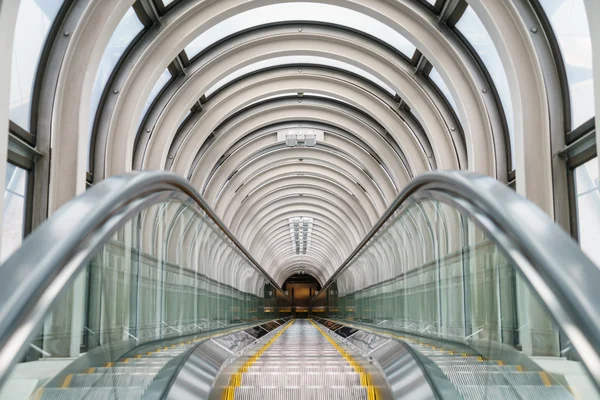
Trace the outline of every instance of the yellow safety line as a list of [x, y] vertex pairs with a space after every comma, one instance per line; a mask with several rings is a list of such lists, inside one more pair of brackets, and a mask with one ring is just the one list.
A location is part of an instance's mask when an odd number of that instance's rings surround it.
[[254, 362], [258, 360], [263, 353], [276, 341], [295, 320], [292, 321], [280, 331], [276, 334], [260, 349], [241, 366], [238, 371], [231, 376], [229, 384], [224, 390], [222, 396], [222, 400], [233, 400], [235, 393], [235, 388], [241, 386], [242, 376], [243, 373], [247, 372], [249, 368]]
[[544, 371], [540, 372], [539, 373], [541, 379], [545, 386], [552, 386], [548, 373]]
[[62, 386], [61, 384], [61, 388], [65, 388], [69, 387], [73, 376], [74, 375], [70, 374], [64, 379]]
[[33, 396], [33, 400], [41, 400], [44, 392], [44, 388], [38, 388], [36, 392], [34, 398]]
[[311, 320], [309, 320], [314, 327], [325, 337], [328, 341], [342, 356], [354, 369], [360, 376], [361, 386], [365, 387], [367, 391], [367, 396], [368, 400], [377, 400], [379, 396], [376, 389], [372, 384], [372, 379], [371, 375], [367, 372], [340, 346], [327, 334], [317, 325]]
[[87, 374], [93, 374], [95, 372], [96, 368], [92, 367], [93, 368], [89, 368], [87, 371]]

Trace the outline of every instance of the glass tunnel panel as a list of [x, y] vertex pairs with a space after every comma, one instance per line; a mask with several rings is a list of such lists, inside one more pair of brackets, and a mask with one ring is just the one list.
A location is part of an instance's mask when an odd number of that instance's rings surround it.
[[571, 121], [571, 129], [574, 129], [595, 115], [595, 106], [592, 61], [592, 46], [588, 21], [584, 0], [539, 0], [550, 22], [559, 44], [566, 71], [570, 95]]
[[507, 124], [510, 142], [510, 148], [511, 160], [514, 160], [514, 116], [509, 84], [508, 79], [499, 54], [490, 36], [482, 22], [473, 9], [469, 6], [456, 24], [456, 28], [467, 40], [481, 59], [490, 76], [497, 91], [505, 116]]
[[[329, 318], [350, 324], [373, 327], [405, 340], [416, 350], [434, 361], [466, 398], [510, 398], [499, 396], [497, 385], [504, 386], [503, 396], [516, 395], [533, 399], [537, 386], [549, 387], [572, 398], [599, 399], [598, 393], [565, 336], [555, 324], [530, 287], [504, 253], [476, 223], [444, 200], [424, 193], [408, 200], [405, 206], [398, 210], [325, 290], [319, 293], [312, 305], [315, 317]], [[479, 366], [477, 372], [465, 374], [471, 362]]]
[[12, 59], [9, 114], [12, 121], [24, 129], [30, 131], [30, 120], [32, 96], [40, 58], [48, 33], [57, 14], [64, 0], [21, 0], [15, 30], [12, 53]]
[[457, 104], [453, 95], [443, 78], [435, 68], [432, 68], [428, 76], [429, 78], [437, 87], [445, 97], [448, 102], [453, 109], [456, 115], [460, 120], [460, 114], [458, 111]]
[[[242, 329], [278, 318], [285, 301], [264, 275], [249, 261], [208, 216], [185, 201], [171, 199], [151, 206], [136, 214], [116, 231], [110, 240], [102, 245], [71, 285], [55, 303], [53, 309], [0, 393], [0, 398], [25, 399], [37, 396], [74, 395], [80, 398], [108, 395], [113, 390], [124, 391], [138, 399], [158, 372], [170, 362], [180, 363], [195, 344], [211, 335]], [[135, 388], [125, 389], [120, 387], [124, 374], [131, 374]], [[24, 382], [22, 376], [36, 376]], [[40, 368], [38, 361], [43, 361], [46, 368]], [[155, 388], [164, 389], [159, 382]]]
[[336, 60], [323, 57], [311, 56], [287, 56], [273, 58], [255, 63], [241, 68], [218, 82], [206, 91], [205, 95], [208, 97], [229, 83], [245, 75], [267, 68], [286, 65], [313, 64], [337, 68], [341, 69], [360, 76], [378, 86], [393, 96], [397, 93], [392, 88], [374, 75], [362, 69], [341, 61]]
[[[89, 137], [91, 146], [91, 138], [92, 130], [95, 118], [103, 92], [108, 81], [116, 65], [129, 46], [135, 38], [144, 28], [144, 26], [137, 16], [133, 8], [130, 8], [122, 18], [112, 35], [101, 59], [94, 83], [91, 96], [90, 104]], [[92, 146], [88, 149], [88, 161], [89, 155]]]
[[599, 177], [598, 158], [596, 157], [575, 169], [576, 204], [577, 214], [578, 237], [581, 248], [597, 265], [600, 265], [600, 187]]
[[244, 12], [225, 20], [203, 33], [186, 46], [185, 50], [190, 60], [214, 43], [234, 33], [257, 26], [270, 23], [289, 21], [300, 21], [319, 22], [339, 25], [360, 31], [385, 41], [391, 46], [410, 59], [416, 48], [410, 41], [388, 26], [367, 15], [345, 8], [330, 5], [298, 2], [266, 6]]
[[148, 110], [156, 98], [165, 87], [170, 81], [173, 77], [169, 70], [167, 68], [160, 76], [157, 81], [153, 87], [145, 104], [140, 117], [140, 124], [145, 117]]
[[0, 262], [5, 261], [12, 253], [18, 249], [21, 244], [24, 234], [24, 228], [26, 212], [26, 200], [28, 181], [28, 171], [13, 164], [7, 162], [5, 174], [4, 208], [2, 230], [2, 246], [0, 256]]

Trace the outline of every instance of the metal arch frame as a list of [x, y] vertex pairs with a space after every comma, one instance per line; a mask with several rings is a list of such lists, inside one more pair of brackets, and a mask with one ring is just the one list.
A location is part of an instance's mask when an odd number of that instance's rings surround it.
[[[544, 35], [536, 35], [541, 28], [535, 11], [530, 3], [512, 0], [508, 2], [496, 2], [492, 0], [477, 0], [468, 2], [482, 22], [500, 56], [511, 90], [511, 98], [515, 123], [515, 169], [517, 176], [517, 191], [535, 203], [554, 218], [554, 190], [552, 157], [553, 141], [557, 140], [557, 131], [562, 131], [564, 124], [564, 110], [562, 106], [562, 89], [556, 71], [556, 66], [549, 43]], [[543, 157], [528, 150], [536, 148], [543, 149]]]
[[[342, 142], [352, 149], [352, 154], [344, 154], [348, 157], [358, 160], [355, 154], [363, 154], [370, 157], [360, 158], [362, 163], [376, 163], [383, 171], [389, 183], [397, 193], [398, 189], [387, 165], [382, 162], [369, 145], [352, 134], [329, 125], [301, 122], [288, 124], [275, 124], [255, 131], [245, 136], [226, 150], [210, 173], [206, 184], [200, 191], [209, 202], [213, 205], [223, 189], [222, 182], [235, 174], [240, 169], [251, 163], [256, 158], [265, 156], [267, 152], [273, 152], [284, 146], [284, 143], [274, 142], [268, 136], [274, 136], [278, 130], [296, 129], [300, 127], [323, 131], [326, 136], [325, 143], [328, 147], [331, 142]], [[332, 151], [345, 147], [340, 144], [332, 145]], [[232, 164], [230, 169], [227, 169], [225, 164]]]
[[[361, 80], [378, 89], [381, 93], [385, 93], [392, 99], [397, 99], [400, 97], [395, 93], [391, 93], [377, 82], [374, 81], [368, 77], [344, 68], [330, 65], [305, 62], [296, 62], [294, 63], [286, 62], [281, 63], [252, 70], [236, 78], [227, 79], [236, 73], [235, 71], [222, 79], [227, 81], [221, 84], [208, 95], [205, 94], [200, 97], [203, 99], [202, 103], [208, 101], [218, 93], [229, 86], [259, 73], [265, 72], [276, 69], [288, 67], [297, 68], [320, 68], [324, 70], [329, 70], [336, 71], [353, 78]], [[330, 58], [326, 58], [333, 61], [337, 61], [336, 59]], [[209, 88], [209, 90], [214, 88], [218, 83]], [[247, 65], [249, 66], [256, 65], [257, 63]], [[284, 56], [287, 57], [295, 57], [296, 55], [292, 56]], [[325, 58], [320, 56], [318, 58]]]
[[[242, 198], [237, 197], [238, 204], [247, 204], [251, 197], [256, 194], [259, 189], [263, 188], [266, 182], [268, 183], [268, 176], [266, 176], [264, 180], [256, 182], [255, 186], [247, 192], [247, 197]], [[292, 149], [286, 150], [282, 149], [281, 151], [275, 151], [271, 153], [268, 160], [263, 159], [263, 162], [267, 165], [260, 167], [262, 171], [273, 171], [273, 167], [268, 167], [268, 165], [272, 165], [275, 160], [279, 161], [279, 157], [282, 151], [289, 153], [293, 151]], [[285, 165], [293, 164], [299, 166], [303, 165], [295, 162], [303, 163], [306, 159], [310, 164], [315, 159], [314, 152], [311, 148], [309, 156], [300, 161], [296, 155], [286, 155]], [[364, 216], [365, 219], [374, 222], [373, 218], [377, 219], [378, 209], [374, 207], [372, 208], [367, 204], [363, 205], [360, 214]], [[239, 212], [237, 209], [226, 218], [229, 224], [234, 219], [235, 215], [243, 210], [241, 206]], [[222, 209], [230, 209], [232, 202], [237, 201], [235, 197], [229, 197], [229, 203], [222, 206]], [[344, 187], [344, 193], [348, 196], [352, 196], [350, 187]], [[253, 170], [247, 173], [249, 177], [257, 174], [254, 168], [257, 168], [253, 165]], [[323, 188], [329, 189], [331, 185], [324, 184]], [[283, 162], [280, 162], [278, 166], [284, 166]], [[236, 191], [241, 185], [242, 184], [237, 184]], [[247, 181], [242, 181], [244, 185]], [[301, 152], [305, 151], [303, 148]]]
[[[445, 131], [449, 131], [449, 129], [446, 123], [443, 129]], [[203, 90], [196, 87], [194, 90], [201, 93]], [[370, 72], [374, 72], [375, 76], [376, 75], [379, 73], [377, 71], [368, 71]], [[191, 104], [192, 104], [192, 101], [196, 101], [196, 99], [192, 100], [187, 101]], [[409, 69], [413, 70], [414, 73], [414, 68], [411, 66], [409, 66]], [[439, 116], [431, 119], [438, 119], [440, 118]], [[220, 72], [222, 72], [223, 68], [220, 68]], [[155, 133], [151, 136], [156, 137]], [[188, 104], [186, 104], [185, 108], [187, 108], [187, 105], [190, 105]], [[160, 148], [161, 148], [161, 146], [157, 146]], [[168, 124], [166, 125], [170, 125], [172, 124]], [[302, 37], [301, 34], [300, 37]], [[385, 79], [385, 77], [382, 78]], [[283, 28], [278, 28], [281, 29]], [[308, 32], [303, 32], [306, 33]]]
[[[317, 80], [321, 80], [322, 91], [329, 93], [333, 93], [336, 88], [343, 92], [344, 87], [354, 94], [354, 97], [359, 97], [360, 93], [356, 91], [356, 87], [346, 84], [336, 80], [329, 80], [324, 77], [316, 75], [311, 76], [303, 71], [302, 75], [297, 77], [293, 75], [289, 75], [285, 81], [280, 77], [276, 76], [270, 78], [270, 85], [273, 87], [272, 92], [267, 91], [258, 95], [265, 98], [274, 93], [286, 93], [302, 84], [307, 88], [316, 89], [315, 84]], [[210, 118], [211, 109], [204, 110], [200, 118], [196, 123], [196, 127], [202, 124], [206, 132], [211, 132], [215, 130], [224, 119], [229, 118], [231, 113], [240, 108], [237, 106], [231, 106], [218, 114], [223, 116], [212, 118], [220, 118], [215, 121], [210, 123], [210, 128], [205, 127], [208, 123], [204, 119]], [[242, 102], [243, 96], [247, 91], [246, 97], [250, 96], [249, 100], [243, 100], [247, 104], [251, 104], [253, 101], [260, 100], [259, 96], [256, 100], [251, 100], [253, 95], [251, 90], [258, 91], [262, 89], [268, 90], [269, 83], [265, 82], [258, 82], [255, 86], [244, 91], [237, 91], [235, 98], [230, 98], [223, 102]], [[198, 146], [188, 151], [194, 153], [186, 157], [177, 155], [173, 164], [177, 165], [178, 160], [182, 157], [187, 160], [191, 158], [197, 152]], [[395, 130], [399, 131], [403, 129], [408, 130], [406, 124], [399, 124]], [[368, 97], [365, 97], [363, 92], [364, 103], [369, 105]], [[185, 141], [179, 146], [186, 151], [185, 145]], [[398, 118], [390, 116], [389, 120], [393, 125], [393, 118]], [[231, 87], [231, 92], [235, 91], [235, 87]], [[163, 150], [163, 159], [166, 156]], [[324, 89], [327, 87], [331, 87], [331, 89]], [[192, 132], [187, 136], [190, 136], [194, 133]], [[391, 130], [389, 125], [387, 129]], [[159, 134], [156, 134], [152, 137], [155, 137]], [[396, 137], [397, 142], [400, 139]], [[285, 84], [288, 86], [281, 87]], [[202, 139], [199, 143], [203, 143]], [[207, 135], [202, 136], [207, 138]]]
[[[250, 203], [251, 207], [250, 207], [249, 214], [244, 215], [241, 219], [233, 220], [230, 227], [232, 230], [237, 232], [238, 229], [243, 229], [247, 226], [246, 219], [254, 217], [250, 212], [259, 211], [253, 208], [259, 206], [260, 198], [256, 203], [254, 202]], [[368, 226], [361, 221], [351, 221], [348, 218], [348, 225], [352, 226], [358, 223], [364, 228]], [[304, 174], [317, 173], [313, 171], [320, 171], [324, 168], [316, 168], [315, 169], [313, 165], [309, 165], [309, 170]], [[296, 165], [289, 165], [289, 164], [285, 166], [293, 168], [285, 168], [289, 171], [295, 169]], [[263, 175], [267, 175], [267, 172], [264, 172]], [[278, 171], [279, 175], [281, 173]], [[285, 171], [282, 172], [285, 174]], [[286, 174], [289, 175], [289, 172]], [[255, 199], [249, 200], [251, 201]]]
[[[280, 204], [276, 207], [272, 207], [271, 214], [264, 218], [264, 226], [256, 227], [252, 227], [246, 232], [241, 232], [247, 236], [243, 238], [244, 242], [249, 243], [249, 247], [256, 247], [258, 241], [253, 238], [263, 236], [267, 232], [283, 227], [289, 228], [288, 219], [293, 217], [309, 215], [317, 220], [317, 225], [321, 225], [335, 233], [337, 237], [349, 244], [347, 247], [354, 247], [361, 237], [355, 231], [352, 235], [346, 228], [344, 221], [337, 217], [328, 214], [332, 207], [327, 208], [323, 207], [318, 204], [308, 203], [304, 203], [299, 200], [290, 204], [294, 205], [303, 207], [291, 209], [289, 204]], [[330, 266], [326, 271], [333, 273], [336, 266]], [[253, 242], [249, 242], [252, 238]]]
[[[246, 132], [252, 132], [282, 123], [292, 123], [299, 120], [313, 124], [332, 124], [342, 130], [356, 137], [361, 137], [370, 148], [382, 155], [386, 160], [387, 170], [390, 174], [395, 186], [400, 187], [407, 183], [414, 174], [410, 171], [406, 170], [402, 161], [402, 154], [397, 154], [391, 146], [389, 141], [385, 137], [385, 132], [380, 132], [372, 124], [365, 124], [364, 119], [356, 116], [344, 107], [337, 105], [309, 99], [298, 103], [296, 99], [286, 99], [255, 107], [237, 115], [235, 120], [231, 121], [235, 123], [236, 129], [230, 133], [241, 137]], [[202, 187], [201, 183], [195, 180], [195, 175], [191, 175], [191, 179], [197, 187]], [[241, 152], [248, 153], [244, 148]], [[352, 149], [349, 143], [347, 149]], [[232, 162], [229, 158], [227, 161]]]
[[[223, 201], [218, 201], [217, 205], [222, 207], [227, 210], [228, 210], [232, 208], [228, 206], [227, 205], [231, 203]], [[231, 189], [237, 187], [239, 183], [236, 184], [235, 182], [229, 182], [229, 185]], [[284, 237], [285, 243], [286, 241], [289, 245], [289, 238], [286, 233]], [[227, 213], [225, 217], [233, 215], [231, 213]], [[248, 213], [245, 215], [254, 215], [254, 213]], [[228, 224], [229, 225], [234, 229], [233, 225], [232, 227], [230, 221]], [[284, 224], [287, 225], [287, 221], [284, 221]], [[235, 167], [234, 167], [236, 171], [239, 168]], [[253, 254], [257, 254], [254, 251], [253, 249]], [[243, 193], [242, 194], [238, 197], [242, 197]], [[248, 186], [246, 185], [246, 187], [250, 187]], [[243, 198], [246, 199], [246, 197]], [[291, 157], [294, 158], [296, 157]], [[240, 176], [242, 175], [237, 175]]]
[[[249, 105], [236, 112], [220, 125], [216, 129], [202, 145], [199, 152], [194, 158], [192, 165], [197, 165], [199, 157], [203, 156], [207, 146], [214, 139], [215, 133], [227, 131], [233, 129], [241, 129], [238, 119], [243, 119], [243, 113], [251, 113], [255, 116], [258, 112], [271, 113], [271, 108], [286, 100], [289, 106], [291, 101], [295, 106], [302, 108], [308, 102], [314, 105], [322, 105], [321, 110], [331, 110], [331, 117], [323, 116], [321, 124], [336, 126], [336, 130], [340, 128], [340, 121], [335, 124], [326, 122], [328, 118], [334, 119], [334, 112], [352, 117], [365, 126], [366, 136], [376, 141], [383, 136], [384, 148], [389, 147], [395, 155], [391, 158], [400, 158], [402, 169], [409, 172], [408, 162], [402, 150], [387, 131], [367, 114], [353, 106], [333, 98], [325, 98], [321, 96], [312, 94], [305, 96], [283, 94], [263, 100], [254, 101]], [[190, 127], [181, 130], [182, 134], [178, 136], [169, 151], [169, 160], [175, 158], [184, 136], [189, 136]], [[300, 124], [310, 121], [306, 116], [296, 122]], [[362, 141], [359, 136], [353, 134], [354, 141]], [[196, 126], [200, 119], [194, 119]], [[170, 168], [172, 164], [167, 162], [166, 166]], [[400, 119], [405, 116], [399, 113]], [[417, 127], [417, 132], [422, 131]], [[374, 137], [372, 133], [378, 133]], [[259, 129], [264, 130], [266, 126]]]
[[[327, 122], [327, 120], [323, 121], [321, 114], [325, 119], [328, 114], [311, 104], [303, 104], [302, 109], [298, 109], [298, 104], [289, 103], [280, 103], [275, 107], [269, 107], [270, 113], [268, 114], [254, 112], [242, 120], [246, 125], [238, 130], [241, 132], [251, 131], [266, 125], [270, 125], [275, 122], [288, 121], [292, 121], [296, 115], [304, 118], [306, 110], [313, 110], [316, 112], [310, 116], [314, 121], [321, 122]], [[193, 171], [198, 171], [197, 165], [194, 170], [190, 173], [189, 177], [197, 187], [203, 187], [209, 176], [196, 175]], [[408, 180], [407, 175], [401, 174], [398, 180], [395, 181], [396, 186], [400, 186]], [[210, 171], [205, 171], [204, 174], [210, 174]], [[256, 122], [263, 122], [259, 125], [256, 125]], [[347, 147], [352, 149], [352, 146]], [[398, 176], [397, 172], [395, 175]]]
[[[340, 254], [349, 253], [352, 251], [354, 245], [344, 233], [339, 231], [336, 226], [327, 219], [322, 219], [320, 223], [313, 225], [313, 233], [325, 238], [337, 237]], [[272, 218], [269, 223], [269, 225], [264, 230], [270, 233], [265, 236], [265, 239], [269, 239], [273, 237], [281, 236], [289, 234], [289, 224], [287, 219], [276, 219]], [[257, 255], [261, 256], [265, 254], [266, 250], [266, 246], [261, 246], [260, 241], [254, 238], [248, 243], [248, 247], [254, 249], [248, 251], [256, 251]]]
[[[275, 209], [281, 203], [294, 201], [299, 202], [304, 205], [323, 203], [331, 212], [342, 220], [353, 220], [349, 217], [353, 214], [353, 209], [346, 204], [335, 203], [330, 197], [311, 193], [303, 193], [301, 197], [295, 193], [287, 194], [277, 192], [263, 198], [255, 205], [258, 209], [257, 214], [268, 215], [271, 209]], [[267, 254], [275, 257], [275, 253], [267, 251], [269, 247], [277, 245], [277, 241], [284, 242], [289, 250], [290, 236], [282, 235], [275, 237], [270, 237], [271, 241], [265, 243], [262, 248], [258, 249], [255, 253], [258, 258], [260, 254]], [[313, 248], [329, 247], [339, 241], [334, 239], [326, 244], [313, 240]], [[357, 225], [356, 227], [363, 234], [369, 229], [371, 225], [366, 226], [361, 224], [362, 226]], [[311, 213], [305, 212], [303, 216], [313, 217]]]
[[[396, 13], [392, 12], [393, 13], [382, 13], [380, 12], [376, 15], [384, 17], [384, 21], [389, 22], [391, 21], [391, 26], [396, 27], [402, 22], [402, 18], [393, 18], [397, 15], [397, 10], [403, 8], [401, 11], [407, 12], [410, 10], [413, 14], [414, 18], [416, 14], [421, 18], [428, 18], [428, 16], [422, 15], [424, 13], [419, 13], [420, 10], [410, 9], [410, 4], [403, 4], [397, 5], [395, 9]], [[351, 0], [346, 6], [356, 10], [366, 12], [370, 14], [375, 14], [377, 10], [373, 10], [366, 7]], [[410, 38], [421, 43], [426, 39], [420, 35], [419, 29], [414, 29], [414, 35], [406, 35]], [[101, 26], [105, 26], [107, 21], [111, 21], [113, 18], [108, 17], [104, 18], [98, 18], [95, 22], [97, 23], [91, 25]], [[181, 9], [181, 7], [174, 7], [168, 14], [173, 14], [177, 10]], [[250, 5], [243, 5], [246, 7], [259, 6], [258, 1]], [[79, 126], [79, 123], [73, 124], [72, 122], [75, 122], [71, 119], [71, 125], [74, 126]], [[405, 30], [412, 31], [409, 27], [410, 24], [406, 26]], [[202, 30], [205, 26], [198, 27], [198, 31]], [[87, 37], [85, 38], [81, 38], [82, 43], [86, 41]], [[437, 62], [429, 57], [434, 65]], [[124, 15], [124, 6], [122, 6], [123, 10], [123, 13], [119, 13]], [[81, 87], [84, 87], [83, 82], [78, 82], [82, 84]], [[74, 82], [72, 86], [77, 86]], [[104, 40], [103, 36], [100, 40]], [[426, 48], [429, 46], [424, 46], [422, 47]], [[438, 64], [443, 66], [443, 63]], [[166, 18], [169, 16], [167, 15], [164, 17]], [[115, 2], [117, 0], [111, 0]], [[331, 1], [333, 5], [333, 0], [331, 0]], [[260, 4], [264, 6], [264, 3]], [[421, 46], [417, 46], [420, 48], [421, 50]], [[86, 58], [85, 56], [80, 58]], [[79, 98], [81, 96], [75, 96]], [[320, 0], [323, 1], [328, 1], [326, 0]], [[404, 29], [399, 29], [402, 31]], [[65, 64], [70, 64], [69, 62]], [[180, 6], [184, 4], [182, 3]]]
[[[243, 144], [251, 148], [243, 152], [245, 153], [252, 151], [251, 155], [240, 160], [230, 159], [230, 164], [235, 163], [236, 168], [227, 170], [218, 163], [224, 163], [223, 157], [236, 143], [248, 137], [246, 124], [239, 125], [234, 123], [232, 129], [218, 129], [219, 132], [209, 145], [204, 146], [202, 154], [195, 156], [192, 172], [188, 176], [207, 198], [211, 199], [211, 203], [224, 184], [223, 180], [227, 180], [241, 168], [246, 168], [255, 161], [265, 157], [269, 154], [286, 149], [285, 142], [278, 142], [274, 132], [269, 132]], [[394, 182], [383, 168], [379, 168], [379, 164], [362, 148], [349, 141], [341, 139], [330, 133], [325, 142], [320, 142], [313, 148], [296, 149], [296, 151], [319, 151], [332, 154], [345, 162], [360, 168], [369, 174], [369, 178], [376, 182], [378, 191], [382, 193], [384, 197], [388, 199], [396, 194], [398, 182]], [[216, 185], [215, 190], [209, 190]], [[239, 157], [241, 152], [235, 153]], [[298, 157], [303, 157], [300, 153]]]
[[[237, 213], [243, 213], [241, 205], [247, 206], [252, 203], [253, 197], [258, 195], [260, 189], [264, 189], [265, 185], [269, 183], [269, 173], [274, 174], [278, 173], [277, 168], [285, 166], [300, 167], [306, 163], [306, 165], [325, 167], [327, 169], [332, 169], [341, 174], [346, 170], [342, 166], [328, 160], [326, 164], [319, 162], [319, 157], [314, 155], [307, 156], [300, 162], [295, 154], [280, 156], [279, 152], [274, 152], [268, 161], [263, 159], [264, 165], [256, 167], [258, 169], [247, 172], [247, 177], [242, 182], [244, 184], [261, 173], [266, 179], [258, 181], [254, 179], [255, 186], [250, 189], [246, 197], [239, 201], [239, 212], [236, 208], [235, 211], [230, 207], [234, 204], [224, 205], [225, 209], [230, 209], [230, 215], [227, 219], [230, 225], [234, 227]], [[373, 217], [380, 214], [375, 213], [375, 209], [371, 210], [365, 210], [359, 209], [356, 216], [360, 219], [363, 225], [375, 222]], [[329, 189], [329, 185], [323, 185], [323, 189]], [[351, 197], [349, 193], [345, 191], [346, 197]], [[345, 187], [346, 191], [351, 188]], [[230, 199], [233, 202], [235, 198]], [[289, 150], [285, 153], [293, 151]], [[301, 169], [300, 172], [305, 173]]]
[[[245, 219], [249, 218], [254, 213], [258, 211], [257, 208], [261, 199], [258, 195], [259, 191], [255, 190], [252, 194], [244, 198], [243, 207], [239, 207], [248, 211], [240, 215], [237, 211], [231, 217], [230, 227], [235, 230], [239, 227], [243, 227], [245, 223]], [[358, 208], [358, 219], [363, 227], [371, 227], [372, 221], [365, 212]], [[345, 200], [347, 199], [346, 203], [351, 203], [352, 197], [346, 194]], [[320, 182], [324, 189], [329, 189], [326, 182]], [[261, 189], [265, 190], [265, 186], [268, 186], [268, 183], [261, 186]], [[265, 181], [269, 181], [271, 179], [265, 178]], [[349, 223], [354, 218], [349, 218]], [[286, 180], [290, 180], [289, 175]], [[240, 218], [236, 218], [239, 214]], [[255, 197], [257, 197], [255, 204]]]
[[[391, 184], [387, 181], [387, 177], [382, 169], [376, 170], [375, 173], [368, 170], [372, 165], [366, 166], [361, 159], [356, 158], [349, 152], [346, 149], [333, 147], [326, 144], [318, 144], [311, 148], [286, 148], [285, 143], [277, 145], [271, 142], [267, 143], [266, 151], [259, 150], [254, 157], [244, 160], [243, 165], [238, 164], [236, 169], [228, 175], [224, 181], [213, 180], [212, 183], [222, 190], [225, 184], [236, 174], [241, 170], [246, 170], [265, 163], [283, 165], [282, 161], [273, 157], [284, 156], [289, 165], [291, 159], [298, 162], [308, 161], [312, 164], [320, 164], [327, 163], [331, 166], [331, 160], [339, 160], [341, 164], [348, 165], [348, 170], [359, 171], [359, 176], [366, 175], [367, 178], [374, 183], [376, 193], [383, 198], [386, 203], [398, 193]], [[319, 153], [325, 158], [318, 159]], [[266, 168], [266, 164], [264, 166], [260, 168]], [[386, 181], [389, 185], [384, 185]], [[373, 161], [371, 164], [377, 164]], [[370, 161], [365, 157], [366, 161]]]
[[[325, 180], [319, 179], [317, 178], [319, 177], [314, 177], [309, 174], [305, 173], [305, 174], [301, 176], [305, 177], [299, 179], [304, 182], [306, 180], [313, 182], [317, 181], [318, 183], [327, 185], [329, 182]], [[283, 183], [285, 183], [284, 179], [285, 180], [290, 181], [294, 176], [298, 176], [300, 175], [294, 173], [292, 174], [287, 173], [289, 174], [281, 175], [277, 175], [272, 177], [272, 180], [277, 181], [284, 181]], [[307, 177], [311, 178], [309, 179], [305, 178]], [[358, 196], [359, 198], [364, 196]], [[252, 200], [252, 198], [249, 199]]]
[[[223, 97], [219, 103], [211, 104], [211, 108], [206, 108], [200, 119], [182, 143], [180, 152], [176, 154], [172, 167], [174, 171], [188, 175], [191, 167], [191, 161], [208, 135], [206, 132], [214, 132], [224, 120], [230, 117], [232, 113], [257, 100], [279, 93], [288, 93], [294, 89], [333, 94], [356, 106], [360, 105], [391, 134], [403, 150], [412, 170], [416, 172], [421, 172], [429, 169], [432, 163], [429, 158], [437, 159], [437, 163], [442, 167], [453, 169], [457, 166], [454, 160], [450, 161], [446, 151], [442, 151], [433, 144], [433, 154], [429, 153], [426, 144], [417, 139], [408, 124], [398, 117], [397, 113], [383, 103], [379, 103], [379, 99], [357, 90], [355, 86], [340, 81], [335, 78], [312, 74], [305, 70], [300, 73], [294, 70], [261, 79], [257, 76], [257, 82], [251, 86], [247, 86], [243, 89], [233, 86], [226, 92], [221, 93]], [[195, 133], [200, 127], [204, 130], [199, 133]], [[187, 144], [193, 137], [194, 141]]]

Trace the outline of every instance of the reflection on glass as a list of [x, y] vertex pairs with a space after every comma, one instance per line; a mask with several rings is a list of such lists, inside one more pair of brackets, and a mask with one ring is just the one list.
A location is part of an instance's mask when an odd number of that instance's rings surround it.
[[236, 32], [252, 27], [269, 23], [287, 21], [309, 21], [322, 22], [341, 25], [364, 32], [385, 41], [402, 53], [411, 58], [416, 48], [410, 41], [388, 26], [367, 15], [345, 8], [330, 5], [298, 2], [294, 3], [278, 4], [259, 8], [240, 13], [222, 22], [211, 28], [192, 41], [185, 49], [190, 59], [212, 44]]
[[278, 57], [258, 62], [239, 69], [218, 82], [206, 91], [206, 97], [210, 96], [216, 91], [231, 82], [244, 75], [266, 68], [283, 65], [312, 64], [327, 66], [344, 70], [362, 77], [367, 80], [372, 82], [393, 96], [397, 93], [388, 85], [381, 80], [370, 73], [345, 62], [335, 60], [323, 57], [311, 56], [288, 56], [284, 57]]
[[27, 171], [10, 163], [6, 163], [5, 182], [4, 205], [2, 237], [2, 250], [0, 254], [0, 262], [6, 260], [21, 244], [24, 233], [25, 207], [25, 201], [27, 186]]
[[595, 115], [595, 109], [592, 62], [592, 47], [584, 0], [539, 0], [551, 24], [559, 43], [565, 66], [569, 85], [572, 117], [572, 128], [574, 129]]
[[[95, 80], [92, 92], [90, 107], [90, 121], [89, 138], [91, 139], [92, 129], [98, 105], [106, 84], [117, 63], [127, 48], [136, 36], [142, 31], [144, 27], [132, 7], [126, 13], [113, 33], [103, 54]], [[89, 158], [89, 148], [88, 150], [88, 160]]]
[[575, 169], [575, 180], [577, 200], [577, 213], [578, 235], [580, 244], [583, 250], [596, 264], [600, 266], [600, 199], [598, 158], [594, 158]]
[[[254, 267], [204, 212], [184, 201], [168, 200], [149, 207], [133, 216], [99, 250], [55, 305], [16, 371], [28, 370], [36, 377], [27, 382], [11, 381], [3, 390], [11, 400], [46, 394], [52, 398], [113, 398], [112, 392], [127, 394], [124, 398], [140, 398], [159, 372], [164, 373], [169, 362], [179, 365], [188, 350], [201, 339], [209, 335], [256, 324], [260, 321], [276, 319], [279, 315], [281, 298], [263, 274]], [[43, 360], [42, 364], [29, 362]]]
[[63, 0], [21, 0], [15, 30], [12, 54], [10, 101], [10, 119], [26, 130], [30, 131], [30, 117], [32, 93], [40, 56], [48, 33]]
[[597, 399], [597, 394], [582, 365], [557, 327], [517, 269], [494, 242], [469, 218], [449, 203], [442, 202], [425, 193], [407, 201], [336, 278], [331, 286], [318, 295], [312, 308], [315, 315], [353, 323], [367, 324], [403, 340], [417, 351], [435, 363], [465, 398], [534, 398], [533, 394], [553, 394], [565, 399], [573, 399], [572, 391], [580, 398]]
[[172, 76], [167, 68], [161, 75], [156, 83], [152, 89], [144, 106], [142, 113], [140, 117], [140, 122], [145, 117], [146, 113], [154, 100], [169, 81], [171, 80]]
[[514, 121], [513, 108], [508, 81], [500, 56], [492, 40], [480, 19], [469, 5], [459, 21], [457, 22], [456, 27], [460, 32], [468, 41], [477, 53], [483, 62], [492, 79], [499, 96], [506, 117], [510, 139], [510, 145], [511, 159], [514, 159]]

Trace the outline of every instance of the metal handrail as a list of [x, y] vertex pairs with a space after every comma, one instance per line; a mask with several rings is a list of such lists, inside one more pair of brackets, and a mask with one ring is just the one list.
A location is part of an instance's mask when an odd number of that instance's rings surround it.
[[113, 233], [136, 213], [154, 204], [179, 197], [206, 214], [258, 271], [287, 299], [279, 286], [248, 252], [219, 219], [200, 195], [186, 179], [172, 173], [163, 171], [144, 171], [131, 173], [106, 179], [64, 205], [25, 239], [22, 245], [0, 268], [0, 388], [16, 362], [24, 353], [27, 346], [55, 302], [101, 246], [111, 238]]
[[519, 270], [571, 342], [598, 388], [600, 388], [600, 303], [600, 269], [584, 255], [576, 242], [539, 208], [500, 182], [492, 178], [462, 171], [436, 171], [423, 174], [411, 180], [368, 234], [351, 254], [322, 287], [321, 293], [325, 292], [342, 272], [346, 270], [354, 259], [398, 210], [414, 202], [414, 196], [425, 195], [440, 199], [451, 204], [469, 217], [484, 230], [512, 264]]

